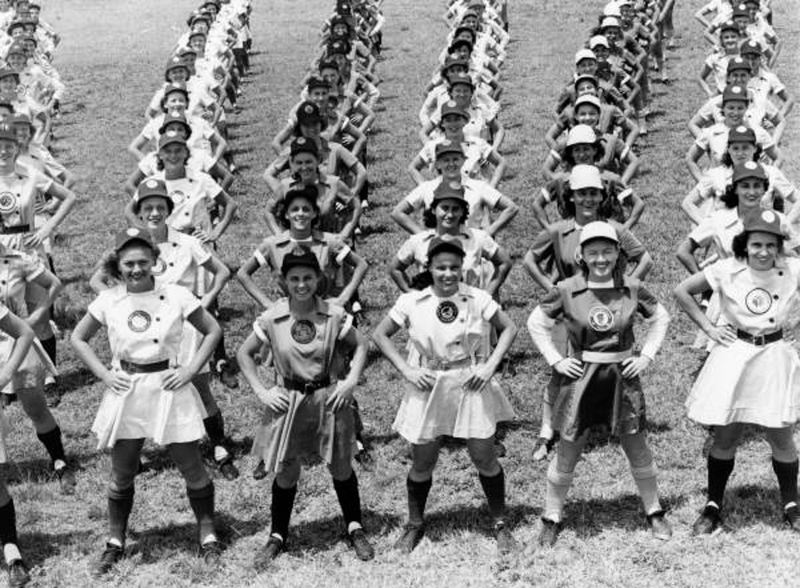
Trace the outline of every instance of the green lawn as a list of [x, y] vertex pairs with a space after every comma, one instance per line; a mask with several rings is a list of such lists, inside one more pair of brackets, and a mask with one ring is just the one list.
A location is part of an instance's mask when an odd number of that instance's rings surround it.
[[[554, 586], [783, 586], [797, 580], [795, 557], [800, 541], [779, 527], [779, 502], [766, 444], [756, 435], [741, 448], [728, 497], [727, 521], [731, 531], [706, 541], [689, 537], [689, 528], [704, 500], [703, 432], [685, 419], [683, 403], [699, 358], [688, 348], [694, 331], [672, 302], [670, 291], [684, 275], [673, 256], [674, 247], [690, 228], [678, 204], [691, 185], [682, 159], [691, 139], [685, 124], [703, 98], [694, 80], [707, 49], [691, 16], [699, 3], [678, 2], [679, 45], [668, 57], [674, 84], [654, 86], [652, 133], [638, 142], [643, 165], [634, 186], [649, 203], [637, 232], [656, 258], [651, 287], [674, 315], [665, 346], [645, 380], [652, 430], [650, 439], [661, 473], [661, 486], [676, 535], [663, 544], [648, 535], [625, 459], [615, 445], [594, 448], [579, 466], [567, 510], [567, 526], [554, 550], [535, 548], [547, 464], [529, 458], [538, 427], [540, 397], [548, 374], [523, 328], [539, 294], [517, 263], [503, 291], [503, 302], [522, 329], [513, 350], [514, 370], [503, 380], [519, 416], [506, 435], [509, 518], [524, 549], [516, 556], [499, 561], [487, 531], [488, 519], [477, 477], [462, 447], [443, 451], [429, 503], [429, 534], [407, 560], [390, 550], [405, 516], [406, 444], [392, 433], [391, 424], [403, 384], [385, 360], [373, 358], [358, 394], [374, 448], [374, 468], [358, 470], [367, 525], [379, 552], [374, 562], [360, 563], [342, 541], [338, 507], [325, 467], [304, 471], [295, 511], [290, 549], [268, 573], [256, 574], [251, 561], [268, 536], [270, 481], [255, 482], [248, 474], [255, 464], [246, 451], [260, 415], [258, 400], [245, 388], [232, 392], [215, 385], [231, 436], [241, 448], [242, 478], [234, 483], [216, 478], [220, 528], [229, 546], [221, 569], [210, 569], [194, 556], [194, 522], [179, 474], [154, 452], [156, 469], [139, 477], [127, 557], [106, 582], [94, 582], [87, 571], [105, 540], [105, 488], [109, 466], [89, 430], [103, 390], [74, 359], [65, 341], [59, 345], [64, 396], [55, 412], [66, 435], [67, 450], [79, 460], [78, 494], [62, 498], [32, 430], [16, 405], [5, 414], [13, 425], [8, 445], [15, 462], [6, 468], [17, 507], [22, 550], [33, 567], [34, 585], [43, 587], [106, 586], [366, 586], [371, 587]], [[59, 305], [68, 327], [91, 298], [86, 282], [96, 259], [122, 223], [123, 181], [135, 164], [124, 148], [142, 125], [145, 106], [161, 79], [162, 68], [195, 0], [112, 2], [101, 0], [48, 1], [42, 14], [65, 38], [56, 62], [70, 90], [57, 132], [56, 154], [80, 175], [80, 205], [63, 225], [63, 246], [56, 250], [57, 269], [68, 287]], [[398, 294], [386, 275], [386, 264], [405, 237], [388, 218], [389, 209], [413, 186], [404, 169], [418, 148], [416, 112], [447, 31], [440, 20], [442, 1], [386, 0], [385, 58], [378, 66], [383, 97], [371, 143], [369, 171], [375, 190], [359, 249], [372, 263], [362, 294], [374, 325]], [[542, 183], [539, 168], [547, 153], [542, 137], [552, 118], [552, 105], [572, 66], [572, 56], [596, 17], [582, 16], [583, 1], [510, 0], [512, 42], [504, 74], [504, 104], [501, 116], [509, 131], [504, 150], [511, 170], [501, 189], [522, 205], [522, 212], [500, 239], [518, 261], [537, 230], [529, 202]], [[235, 266], [248, 256], [265, 231], [261, 211], [267, 192], [260, 175], [272, 156], [268, 141], [284, 122], [316, 42], [316, 31], [333, 3], [326, 0], [254, 0], [252, 74], [244, 86], [243, 113], [231, 119], [239, 175], [233, 192], [242, 210], [222, 245], [222, 257]], [[794, 35], [800, 22], [792, 2], [775, 2], [775, 23], [787, 42], [777, 70], [793, 94], [800, 94]], [[256, 309], [242, 289], [232, 284], [221, 297], [229, 352], [247, 336]], [[791, 152], [800, 145], [797, 126], [790, 124], [782, 146]], [[798, 157], [790, 156], [784, 169], [790, 178], [800, 179]]]

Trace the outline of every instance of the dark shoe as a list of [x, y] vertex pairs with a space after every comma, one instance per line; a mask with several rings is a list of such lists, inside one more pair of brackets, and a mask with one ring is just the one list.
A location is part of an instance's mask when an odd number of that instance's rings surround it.
[[106, 547], [99, 560], [95, 565], [92, 571], [92, 575], [96, 578], [100, 578], [109, 572], [120, 559], [122, 559], [125, 550], [121, 547], [111, 543], [107, 543]]
[[664, 541], [669, 540], [672, 536], [672, 530], [671, 526], [665, 517], [665, 513], [662, 509], [647, 516], [647, 521], [650, 527], [652, 535], [656, 538]]
[[347, 534], [347, 537], [350, 544], [353, 548], [358, 558], [363, 561], [369, 561], [373, 559], [375, 555], [373, 546], [370, 543], [363, 529], [362, 528], [358, 528]]
[[496, 457], [500, 458], [501, 457], [505, 457], [507, 453], [507, 449], [503, 442], [496, 438], [494, 440], [494, 446]]
[[785, 509], [783, 517], [784, 522], [787, 528], [795, 532], [800, 533], [800, 508], [796, 505], [792, 505]]
[[555, 440], [552, 438], [538, 437], [534, 446], [532, 456], [535, 461], [540, 461], [546, 458], [555, 445]]
[[719, 508], [711, 504], [707, 504], [701, 514], [692, 526], [692, 535], [712, 535], [717, 533], [721, 530], [723, 522], [720, 513]]
[[31, 578], [25, 565], [21, 559], [17, 559], [8, 564], [8, 584], [9, 588], [21, 588], [27, 585]]
[[59, 480], [62, 494], [69, 495], [74, 494], [77, 483], [73, 469], [68, 464], [63, 464], [63, 466], [55, 468], [55, 473]]
[[205, 543], [200, 546], [199, 555], [204, 561], [207, 564], [216, 566], [219, 565], [222, 555], [223, 549], [222, 545], [218, 540], [213, 540]]
[[542, 527], [539, 534], [538, 541], [539, 545], [545, 547], [550, 547], [554, 546], [556, 542], [561, 529], [561, 524], [543, 517], [542, 520]]
[[498, 552], [502, 555], [507, 555], [517, 550], [518, 545], [515, 539], [503, 522], [497, 522], [495, 525], [493, 530], [497, 545]]
[[235, 480], [241, 475], [234, 463], [233, 457], [230, 454], [221, 460], [216, 462], [220, 472], [227, 481]]
[[220, 380], [227, 388], [234, 389], [238, 388], [239, 384], [235, 368], [229, 360], [222, 360], [218, 362], [218, 373]]
[[270, 535], [264, 549], [257, 557], [255, 565], [257, 569], [266, 569], [278, 555], [285, 550], [284, 541], [280, 538], [274, 535]]
[[268, 474], [265, 468], [265, 463], [261, 459], [257, 465], [254, 469], [252, 473], [252, 477], [256, 480], [260, 480], [265, 478]]
[[404, 527], [403, 532], [399, 539], [395, 543], [394, 548], [405, 554], [410, 554], [424, 537], [425, 531], [424, 525], [416, 525], [409, 523]]

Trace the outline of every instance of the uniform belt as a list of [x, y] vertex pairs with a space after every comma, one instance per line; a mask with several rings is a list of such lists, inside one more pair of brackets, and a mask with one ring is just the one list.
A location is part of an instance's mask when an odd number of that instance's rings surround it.
[[737, 329], [736, 334], [739, 339], [756, 346], [763, 346], [783, 339], [783, 331], [780, 329], [771, 333], [760, 335], [753, 335], [743, 330]]
[[323, 378], [311, 381], [290, 379], [284, 378], [283, 382], [283, 386], [288, 389], [297, 391], [307, 395], [312, 394], [317, 390], [329, 386], [331, 382], [329, 376], [322, 377]]
[[120, 360], [120, 368], [124, 371], [130, 374], [143, 373], [155, 373], [168, 369], [170, 364], [169, 360], [165, 360], [149, 363], [138, 363], [125, 360]]
[[428, 369], [442, 371], [462, 368], [471, 366], [472, 362], [471, 358], [462, 358], [464, 359], [450, 361], [437, 359], [429, 359], [423, 358], [422, 366]]
[[633, 352], [629, 349], [622, 351], [583, 351], [578, 355], [577, 359], [587, 363], [606, 364], [612, 364], [619, 363], [631, 357]]
[[22, 224], [24, 225], [6, 226], [2, 226], [2, 234], [18, 234], [23, 233], [30, 232], [31, 229], [30, 224]]
[[186, 227], [179, 230], [179, 232], [186, 234], [191, 235], [193, 234], [195, 230], [195, 226], [189, 226], [191, 227]]

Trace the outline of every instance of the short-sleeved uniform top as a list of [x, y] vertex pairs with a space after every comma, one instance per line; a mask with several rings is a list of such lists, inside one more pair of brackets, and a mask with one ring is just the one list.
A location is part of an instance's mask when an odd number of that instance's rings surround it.
[[45, 271], [45, 265], [39, 257], [5, 247], [0, 244], [0, 302], [18, 316], [24, 318], [28, 316], [28, 310], [25, 297], [27, 283], [33, 281]]
[[107, 327], [110, 347], [114, 359], [142, 363], [150, 363], [178, 358], [185, 320], [200, 307], [199, 301], [184, 287], [172, 284], [157, 285], [154, 290], [142, 293], [128, 293], [125, 285], [118, 285], [102, 292], [88, 307], [89, 313], [100, 323]]
[[[486, 163], [493, 149], [492, 145], [482, 138], [469, 137], [465, 137], [465, 140], [460, 143], [466, 159], [462, 167], [462, 173], [465, 177], [476, 178], [481, 177], [481, 169]], [[436, 146], [445, 141], [444, 136], [427, 142], [418, 155], [422, 161], [432, 169], [435, 163], [435, 154]]]
[[[40, 195], [45, 193], [51, 188], [53, 181], [43, 174], [30, 167], [19, 164], [16, 168], [16, 172], [9, 176], [0, 176], [0, 218], [4, 227], [15, 227], [28, 224], [33, 231], [35, 226], [35, 202]], [[23, 242], [24, 233], [0, 235], [0, 243], [10, 248], [30, 252]]]
[[158, 244], [159, 257], [151, 270], [157, 285], [176, 284], [187, 289], [196, 295], [201, 295], [204, 285], [199, 282], [198, 269], [211, 258], [211, 253], [204, 248], [198, 239], [168, 227], [167, 240]]
[[[462, 281], [467, 284], [479, 288], [483, 288], [487, 285], [482, 283], [483, 273], [481, 269], [481, 264], [484, 259], [492, 259], [499, 249], [499, 245], [489, 234], [482, 230], [468, 227], [462, 227], [461, 231], [455, 236], [460, 241], [466, 254], [463, 261], [462, 270]], [[427, 253], [431, 240], [438, 235], [434, 228], [426, 231], [412, 235], [401, 246], [397, 254], [397, 259], [407, 266], [414, 263], [421, 272], [428, 260]]]
[[319, 380], [330, 374], [332, 380], [341, 374], [342, 366], [338, 359], [336, 348], [339, 341], [345, 338], [353, 327], [353, 319], [342, 307], [332, 304], [317, 297], [315, 310], [309, 319], [297, 319], [290, 311], [288, 298], [282, 298], [258, 317], [252, 326], [256, 335], [262, 342], [270, 344], [273, 354], [273, 359], [277, 372], [282, 378], [309, 381]]
[[[720, 199], [732, 182], [733, 168], [725, 166], [718, 166], [707, 171], [702, 177], [697, 186], [697, 190], [704, 199], [715, 199], [715, 208], [720, 209], [725, 206]], [[764, 209], [772, 209], [774, 198], [776, 194], [785, 199], [789, 199], [795, 191], [795, 187], [785, 176], [780, 169], [770, 165], [762, 164], [769, 178], [769, 186], [762, 199], [761, 204]]]
[[483, 361], [489, 356], [489, 323], [500, 308], [487, 292], [462, 283], [454, 295], [446, 297], [437, 297], [431, 287], [402, 294], [397, 300], [388, 315], [396, 324], [407, 329], [410, 344], [417, 353], [412, 355], [422, 359], [456, 362], [474, 357]]
[[[575, 275], [579, 270], [575, 256], [578, 249], [582, 227], [577, 225], [573, 219], [565, 219], [552, 224], [550, 228], [542, 231], [537, 236], [531, 248], [536, 261], [546, 272], [551, 264], [555, 270], [556, 282]], [[644, 255], [646, 249], [633, 233], [614, 220], [607, 220], [615, 229], [619, 237], [621, 250], [625, 253], [629, 261], [636, 262]]]
[[786, 327], [793, 316], [795, 323], [798, 311], [800, 279], [800, 260], [795, 258], [779, 258], [774, 269], [764, 271], [754, 270], [741, 260], [729, 258], [710, 265], [703, 270], [705, 278], [714, 291], [720, 293], [721, 316], [725, 323], [754, 335], [760, 335], [773, 332]]
[[[695, 145], [709, 157], [712, 167], [720, 165], [728, 145], [728, 137], [730, 129], [723, 123], [717, 123], [704, 129], [695, 141]], [[774, 141], [767, 131], [762, 128], [763, 127], [753, 127], [756, 137], [756, 144], [761, 147], [762, 151], [774, 146]]]
[[701, 247], [712, 245], [717, 255], [722, 258], [726, 258], [732, 256], [732, 238], [743, 230], [743, 224], [739, 217], [738, 211], [735, 207], [715, 210], [699, 225], [693, 229], [688, 238]]
[[[469, 215], [467, 221], [467, 227], [481, 228], [486, 226], [490, 223], [489, 214], [497, 205], [503, 195], [486, 182], [481, 180], [469, 178], [462, 181], [464, 189], [464, 196], [469, 208]], [[434, 192], [443, 179], [439, 177], [428, 181], [416, 187], [404, 198], [404, 202], [414, 210], [421, 210], [431, 206], [434, 196]]]
[[760, 68], [759, 72], [748, 81], [747, 87], [753, 97], [753, 99], [757, 104], [762, 105], [766, 104], [769, 100], [770, 96], [781, 93], [787, 88], [781, 81], [776, 74]]
[[209, 214], [209, 208], [213, 205], [216, 198], [222, 193], [222, 189], [208, 174], [188, 169], [184, 178], [170, 180], [166, 179], [164, 172], [158, 172], [155, 176], [164, 180], [171, 199], [174, 205], [174, 209], [166, 222], [169, 226], [179, 231], [190, 233], [197, 227], [209, 231], [212, 223]]

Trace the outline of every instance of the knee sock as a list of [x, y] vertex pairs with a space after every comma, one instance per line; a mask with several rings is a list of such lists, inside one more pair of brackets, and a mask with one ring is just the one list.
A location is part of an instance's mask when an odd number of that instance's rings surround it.
[[55, 366], [56, 363], [57, 353], [57, 347], [56, 340], [55, 336], [52, 336], [47, 339], [41, 340], [41, 344], [46, 353]]
[[723, 501], [725, 489], [729, 478], [734, 468], [735, 459], [726, 460], [715, 458], [709, 455], [707, 460], [708, 476], [708, 501], [713, 502], [721, 509]]
[[13, 499], [10, 499], [7, 503], [0, 508], [0, 543], [2, 545], [7, 565], [16, 560], [22, 559], [17, 546], [18, 541], [16, 523], [16, 514]]
[[297, 486], [286, 489], [280, 487], [275, 480], [273, 481], [272, 488], [271, 517], [271, 533], [279, 535], [285, 543], [288, 536], [288, 530], [293, 506], [297, 491]]
[[218, 413], [204, 419], [203, 423], [207, 434], [212, 444], [216, 446], [223, 445], [225, 441], [224, 422], [221, 412], [216, 412]]
[[502, 467], [497, 475], [489, 477], [479, 474], [480, 483], [487, 498], [490, 513], [495, 523], [502, 521], [504, 515], [505, 505], [505, 481]]
[[37, 433], [37, 437], [45, 447], [52, 461], [54, 462], [58, 460], [66, 461], [62, 440], [60, 428], [57, 426], [50, 431], [43, 433]]
[[109, 527], [110, 537], [119, 541], [119, 546], [124, 546], [127, 527], [134, 500], [134, 487], [123, 490], [109, 490], [108, 495], [108, 505]]
[[187, 496], [198, 523], [200, 540], [201, 544], [205, 543], [210, 537], [215, 539], [214, 518], [214, 487], [213, 482], [209, 482], [206, 486], [198, 489], [192, 489], [187, 487]]
[[362, 518], [358, 481], [354, 470], [348, 480], [333, 480], [334, 488], [344, 517], [345, 523], [350, 531], [350, 524], [357, 523], [360, 527]]
[[428, 495], [432, 485], [432, 478], [422, 482], [417, 482], [408, 477], [407, 482], [408, 505], [409, 511], [409, 522], [414, 525], [423, 525], [424, 513]]
[[655, 465], [652, 461], [649, 464], [642, 466], [635, 467], [631, 464], [631, 472], [638, 489], [645, 513], [649, 515], [662, 510], [658, 495], [657, 472]]
[[547, 481], [545, 503], [545, 507], [543, 517], [557, 523], [561, 521], [561, 517], [567, 494], [571, 486], [574, 476], [573, 472], [567, 473], [559, 472], [556, 466], [557, 457], [550, 461], [547, 474]]
[[778, 479], [779, 486], [782, 504], [785, 506], [789, 504], [797, 501], [798, 485], [798, 461], [797, 459], [792, 462], [779, 462], [773, 458], [772, 463], [773, 469]]

